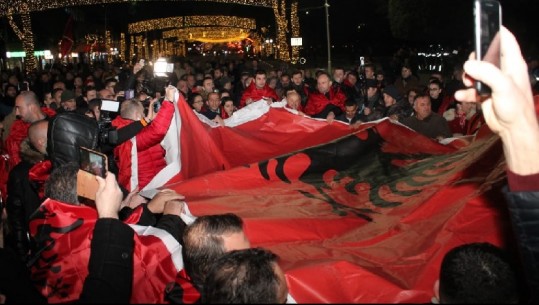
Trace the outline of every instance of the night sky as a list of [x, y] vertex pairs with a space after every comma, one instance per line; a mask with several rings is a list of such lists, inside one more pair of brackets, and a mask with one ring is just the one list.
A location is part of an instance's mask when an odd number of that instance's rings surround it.
[[[329, 16], [331, 43], [338, 49], [348, 48], [351, 52], [364, 52], [365, 46], [374, 47], [376, 52], [392, 52], [394, 48], [402, 44], [426, 44], [430, 43], [469, 44], [473, 33], [472, 20], [472, 0], [428, 0], [431, 17], [425, 26], [435, 28], [439, 35], [420, 41], [409, 42], [396, 39], [392, 36], [387, 15], [387, 0], [329, 0]], [[59, 41], [69, 12], [74, 12], [76, 17], [76, 35], [82, 36], [86, 31], [103, 33], [105, 25], [112, 28], [114, 32], [126, 31], [128, 23], [147, 19], [162, 18], [169, 16], [198, 15], [234, 15], [240, 17], [255, 17], [258, 26], [269, 27], [270, 31], [275, 31], [275, 23], [272, 8], [267, 8], [205, 2], [175, 1], [153, 1], [145, 2], [136, 1], [129, 3], [75, 7], [32, 13], [33, 25], [36, 38], [36, 48], [43, 49]], [[537, 55], [536, 37], [539, 37], [535, 16], [539, 9], [539, 0], [502, 0], [504, 23], [509, 29], [514, 31], [530, 53]], [[319, 52], [326, 49], [326, 26], [324, 0], [299, 0], [299, 15], [304, 47], [313, 48]], [[0, 21], [3, 36], [8, 38], [8, 44], [16, 39], [4, 16]], [[413, 11], [413, 2], [426, 0], [409, 0]], [[435, 26], [428, 22], [439, 22]], [[355, 49], [350, 49], [353, 44]]]

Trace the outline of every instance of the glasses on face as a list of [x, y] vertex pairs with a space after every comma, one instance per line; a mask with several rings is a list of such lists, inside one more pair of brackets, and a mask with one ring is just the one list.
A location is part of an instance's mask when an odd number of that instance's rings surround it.
[[192, 103], [195, 104], [203, 103], [203, 101], [201, 100], [197, 100]]

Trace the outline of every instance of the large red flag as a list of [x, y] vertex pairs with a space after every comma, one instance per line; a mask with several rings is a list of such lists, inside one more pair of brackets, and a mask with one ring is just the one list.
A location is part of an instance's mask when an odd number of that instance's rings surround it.
[[[443, 145], [387, 120], [362, 126], [359, 131], [351, 131], [347, 126], [295, 116], [279, 109], [271, 109], [259, 119], [237, 127], [208, 129], [206, 135], [214, 148], [223, 153], [232, 168], [202, 175], [171, 179], [169, 187], [184, 195], [191, 211], [195, 216], [218, 213], [233, 212], [245, 219], [247, 233], [253, 245], [269, 248], [281, 257], [292, 297], [299, 302], [341, 302], [350, 303], [429, 302], [432, 296], [432, 287], [437, 278], [442, 257], [448, 250], [463, 243], [485, 241], [500, 245], [506, 244], [507, 226], [504, 202], [499, 190], [505, 176], [503, 156], [499, 139], [487, 130], [468, 147], [459, 141]], [[204, 163], [191, 162], [190, 167], [204, 167]], [[200, 122], [190, 121], [194, 126]]]

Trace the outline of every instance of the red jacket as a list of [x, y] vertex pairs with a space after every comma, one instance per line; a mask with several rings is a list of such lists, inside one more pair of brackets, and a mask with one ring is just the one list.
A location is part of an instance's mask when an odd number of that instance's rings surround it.
[[[167, 165], [164, 157], [166, 153], [160, 143], [165, 136], [169, 128], [174, 112], [174, 106], [171, 102], [165, 101], [162, 106], [155, 119], [151, 124], [144, 128], [135, 136], [137, 148], [137, 157], [138, 187], [142, 189]], [[118, 179], [119, 184], [126, 188], [127, 190], [132, 191], [137, 185], [131, 185], [132, 167], [132, 154], [133, 141], [129, 140], [117, 146], [114, 150], [114, 156], [119, 168]], [[112, 125], [118, 129], [133, 122], [118, 116], [112, 121]]]
[[[28, 133], [28, 129], [31, 124], [18, 119], [13, 122], [11, 127], [10, 132], [6, 141], [5, 149], [8, 154], [10, 158], [9, 163], [12, 169], [16, 165], [21, 161], [20, 154], [19, 156], [21, 142], [27, 137]], [[49, 108], [41, 108], [41, 111], [48, 117], [53, 117], [57, 114], [53, 109]]]
[[346, 98], [345, 94], [338, 88], [330, 87], [329, 92], [329, 99], [323, 94], [318, 91], [311, 93], [308, 98], [307, 104], [304, 109], [305, 114], [313, 116], [323, 111], [328, 104], [332, 104], [338, 107], [343, 111], [345, 111], [344, 105]]
[[267, 84], [261, 89], [256, 88], [254, 80], [245, 90], [240, 100], [240, 107], [238, 108], [242, 108], [246, 106], [246, 100], [250, 98], [254, 101], [258, 101], [264, 97], [268, 97], [273, 99], [274, 101], [278, 101], [279, 99], [278, 95], [276, 94], [275, 90], [268, 86]]

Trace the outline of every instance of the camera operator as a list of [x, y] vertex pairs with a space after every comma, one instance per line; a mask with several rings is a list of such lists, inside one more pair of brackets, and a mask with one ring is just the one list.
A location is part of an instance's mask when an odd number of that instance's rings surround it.
[[140, 121], [135, 121], [119, 129], [112, 128], [110, 113], [107, 111], [102, 111], [101, 109], [103, 101], [98, 98], [89, 101], [86, 115], [95, 119], [98, 123], [99, 128], [98, 143], [101, 152], [105, 153], [108, 158], [108, 167], [110, 171], [117, 175], [118, 171], [118, 167], [113, 158], [113, 150], [115, 146], [119, 145], [137, 135], [141, 131], [144, 126]]
[[[152, 121], [146, 121], [144, 113], [144, 108], [141, 101], [135, 99], [131, 100], [126, 100], [121, 106], [120, 116], [111, 121], [113, 126], [119, 129], [139, 120], [144, 125], [148, 125], [147, 128], [143, 128], [131, 141], [126, 141], [114, 148], [114, 155], [119, 167], [118, 178], [119, 184], [130, 191], [134, 190], [137, 186], [142, 189], [152, 180], [154, 176], [166, 166], [165, 155], [167, 151], [159, 144], [164, 138], [169, 128], [174, 112], [174, 107], [173, 102], [177, 89], [171, 85], [166, 88], [166, 96], [162, 104], [161, 109]], [[136, 170], [134, 170], [132, 162], [136, 162]], [[133, 155], [133, 151], [136, 151], [136, 156]], [[132, 149], [135, 144], [136, 150]]]

